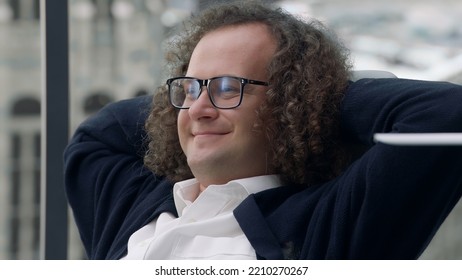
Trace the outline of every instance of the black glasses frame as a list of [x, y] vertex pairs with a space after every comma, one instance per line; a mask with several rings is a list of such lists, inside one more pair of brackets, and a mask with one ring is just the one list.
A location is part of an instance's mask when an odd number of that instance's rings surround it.
[[[189, 79], [198, 82], [200, 86], [199, 93], [197, 96], [198, 99], [202, 93], [202, 88], [206, 85], [209, 97], [209, 98], [213, 106], [219, 109], [233, 109], [238, 107], [242, 102], [244, 90], [244, 86], [247, 84], [266, 86], [270, 86], [268, 82], [259, 81], [240, 77], [230, 76], [223, 76], [213, 77], [209, 79], [199, 79], [192, 77], [185, 76], [181, 77], [177, 77], [171, 78], [166, 81], [168, 88], [169, 100], [172, 106], [178, 109], [189, 109], [191, 106], [180, 106], [173, 103], [172, 96], [171, 86], [174, 81], [181, 79]], [[212, 95], [210, 94], [210, 90], [209, 85], [211, 81], [221, 78], [230, 78], [238, 80], [240, 83], [240, 93], [239, 102], [235, 105], [230, 107], [226, 107], [218, 106], [213, 99]]]

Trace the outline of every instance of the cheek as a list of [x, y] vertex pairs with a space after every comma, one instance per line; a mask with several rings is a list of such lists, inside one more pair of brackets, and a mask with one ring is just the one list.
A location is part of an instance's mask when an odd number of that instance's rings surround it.
[[182, 147], [185, 140], [186, 134], [187, 136], [188, 119], [189, 119], [187, 114], [186, 111], [188, 110], [181, 110], [178, 115], [177, 122], [177, 130], [179, 138], [180, 143]]
[[177, 117], [177, 125], [179, 130], [180, 128], [180, 127], [184, 126], [186, 121], [187, 115], [185, 112], [187, 110], [180, 110]]

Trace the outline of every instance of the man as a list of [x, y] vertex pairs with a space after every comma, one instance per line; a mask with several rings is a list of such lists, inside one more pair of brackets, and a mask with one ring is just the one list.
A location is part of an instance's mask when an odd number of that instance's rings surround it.
[[[284, 12], [248, 2], [215, 7], [195, 19], [171, 52], [172, 78], [155, 94], [151, 111], [146, 120], [147, 136], [140, 125], [146, 117], [146, 98], [123, 101], [109, 106], [80, 126], [66, 151], [66, 189], [89, 259], [413, 259], [419, 256], [462, 194], [462, 147], [399, 147], [372, 143], [373, 134], [379, 132], [462, 132], [462, 87], [450, 84], [392, 79], [366, 79], [353, 83], [348, 82], [349, 67], [346, 52], [318, 23], [300, 21]], [[350, 164], [347, 160], [346, 141], [369, 147], [366, 153]], [[150, 142], [142, 163], [145, 138]]]

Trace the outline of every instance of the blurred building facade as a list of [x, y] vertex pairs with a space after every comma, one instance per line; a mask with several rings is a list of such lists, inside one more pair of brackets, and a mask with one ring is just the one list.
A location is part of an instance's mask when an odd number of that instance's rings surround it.
[[[86, 118], [108, 103], [113, 101], [152, 93], [165, 79], [162, 74], [163, 58], [162, 44], [167, 38], [169, 31], [180, 23], [182, 19], [207, 6], [209, 1], [188, 0], [69, 0], [70, 52], [70, 67], [71, 81], [70, 96], [71, 132]], [[40, 98], [41, 81], [39, 0], [0, 0], [0, 163], [0, 259], [39, 259], [40, 159]], [[298, 13], [302, 16], [315, 16], [337, 31], [351, 49], [358, 69], [372, 69], [392, 71], [400, 77], [442, 80], [462, 83], [462, 30], [454, 15], [453, 22], [445, 20], [445, 26], [437, 26], [440, 30], [427, 29], [427, 22], [419, 20], [419, 7], [425, 12], [427, 8], [419, 1], [409, 1], [407, 6], [400, 7], [396, 1], [397, 7], [387, 10], [377, 6], [375, 1], [342, 1], [300, 1], [275, 1], [284, 8]], [[441, 237], [436, 237], [424, 258], [462, 258], [462, 247], [453, 246], [452, 240], [461, 239], [462, 229], [456, 224], [456, 217], [462, 217], [462, 210], [458, 207]], [[71, 218], [70, 227], [69, 258], [74, 259], [84, 258], [78, 235]], [[456, 1], [447, 0], [438, 3], [446, 3], [442, 10], [450, 9]], [[407, 29], [401, 28], [404, 23]]]
[[38, 21], [39, 17], [39, 1], [9, 1], [1, 0], [0, 5], [0, 111], [0, 156], [1, 160], [0, 185], [0, 258], [15, 259], [24, 259], [38, 258], [39, 226], [40, 184], [40, 42]]

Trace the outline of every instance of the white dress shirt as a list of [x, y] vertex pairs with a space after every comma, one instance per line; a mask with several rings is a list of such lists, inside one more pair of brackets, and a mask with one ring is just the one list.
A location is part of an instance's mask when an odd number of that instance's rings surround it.
[[200, 194], [199, 185], [196, 178], [176, 183], [173, 190], [175, 204], [179, 217], [177, 218], [169, 213], [162, 213], [158, 218], [132, 234], [128, 242], [128, 253], [123, 259], [237, 259], [241, 260], [250, 259], [256, 259], [255, 252], [251, 245], [239, 226], [232, 212], [249, 194], [281, 186], [281, 181], [277, 175], [267, 175], [231, 181], [224, 185], [210, 185]]

